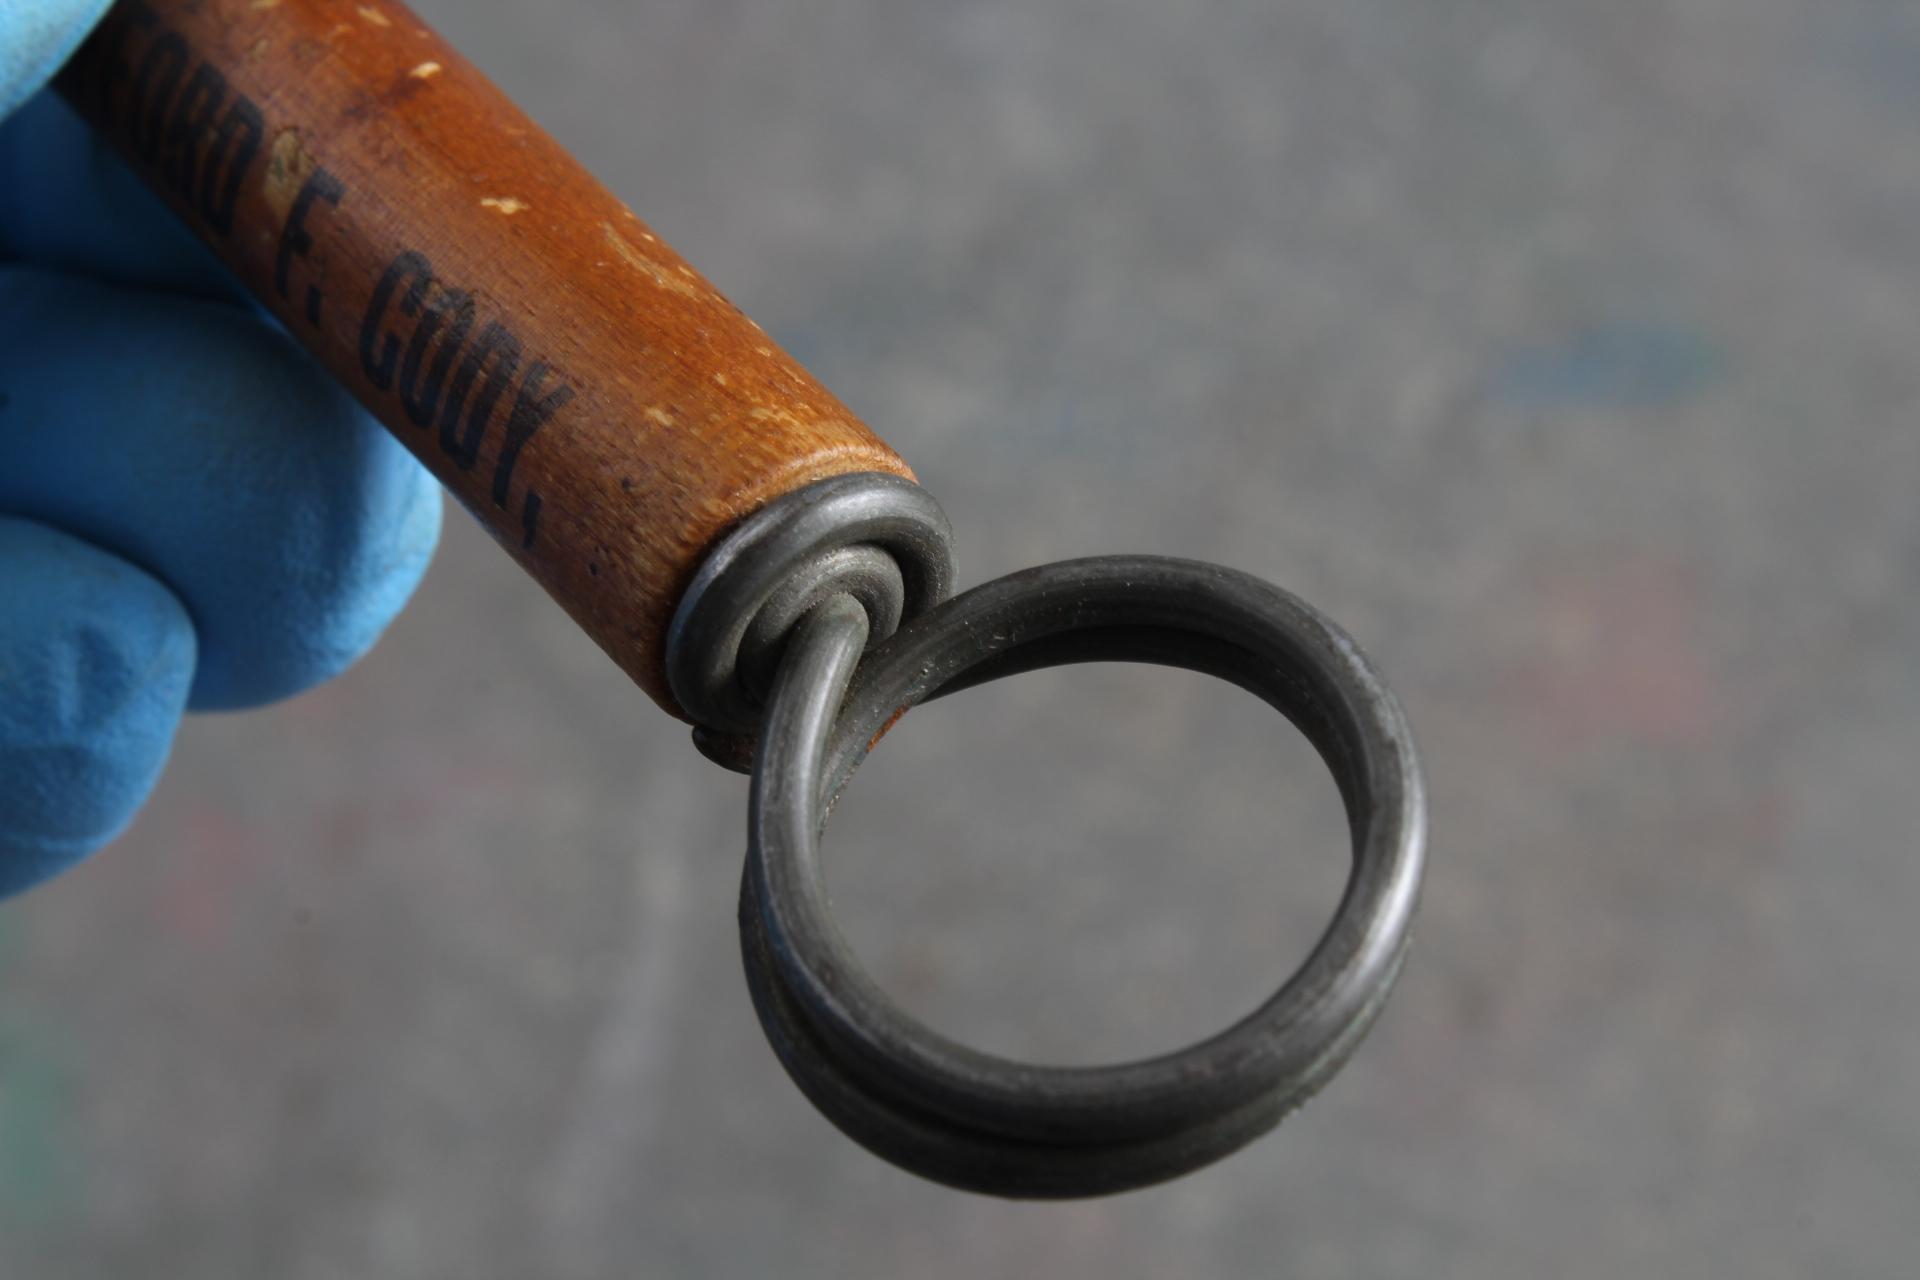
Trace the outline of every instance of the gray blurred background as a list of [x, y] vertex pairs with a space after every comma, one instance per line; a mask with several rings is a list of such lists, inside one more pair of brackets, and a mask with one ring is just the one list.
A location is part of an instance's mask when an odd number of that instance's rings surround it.
[[[763, 1044], [742, 986], [732, 920], [745, 800], [457, 511], [420, 599], [366, 664], [332, 687], [260, 715], [196, 719], [136, 829], [76, 875], [0, 910], [0, 1273], [8, 1277], [1225, 1276], [1910, 1276], [1920, 1233], [1920, 673], [1920, 10], [1909, 0], [574, 0], [484, 5], [424, 0], [419, 9], [909, 458], [954, 517], [965, 583], [1054, 557], [1128, 548], [1209, 557], [1266, 575], [1324, 606], [1370, 647], [1404, 696], [1431, 770], [1435, 844], [1415, 952], [1393, 1005], [1345, 1074], [1272, 1138], [1181, 1183], [1104, 1202], [1020, 1207], [943, 1191], [879, 1164], [815, 1117]], [[838, 906], [878, 977], [934, 1025], [993, 1050], [1082, 1063], [1167, 1049], [1244, 1013], [1302, 957], [1338, 895], [1346, 860], [1338, 801], [1317, 760], [1271, 712], [1195, 676], [1107, 667], [1027, 677], [915, 713], [857, 779], [829, 841]]]

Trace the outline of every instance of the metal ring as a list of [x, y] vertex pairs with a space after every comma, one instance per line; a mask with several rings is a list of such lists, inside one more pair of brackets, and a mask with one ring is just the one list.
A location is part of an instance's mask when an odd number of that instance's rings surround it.
[[[951, 532], [945, 514], [931, 496], [912, 482], [885, 473], [850, 473], [819, 481], [772, 501], [741, 523], [708, 555], [683, 595], [667, 633], [666, 670], [670, 687], [685, 714], [709, 734], [752, 734], [760, 722], [761, 700], [756, 685], [773, 669], [793, 616], [833, 594], [852, 593], [868, 607], [875, 639], [889, 635], [901, 617], [914, 615], [947, 596], [952, 584]], [[763, 610], [782, 615], [757, 625]]]
[[[1399, 972], [1417, 900], [1426, 839], [1424, 790], [1411, 738], [1397, 702], [1351, 639], [1303, 601], [1256, 578], [1215, 565], [1130, 555], [1060, 562], [987, 583], [922, 614], [861, 659], [866, 614], [843, 596], [820, 605], [794, 631], [769, 704], [756, 767], [740, 919], [748, 982], [759, 1017], [789, 1075], [836, 1126], [879, 1155], [944, 1184], [1006, 1196], [1055, 1198], [1101, 1194], [1159, 1182], [1224, 1156], [1270, 1128], [1334, 1074], [1372, 1023]], [[1162, 1057], [1091, 1069], [1030, 1065], [978, 1052], [943, 1037], [896, 1007], [863, 970], [830, 917], [818, 855], [824, 816], [875, 739], [907, 708], [940, 694], [1022, 671], [1081, 661], [1139, 661], [1182, 667], [1226, 678], [1276, 707], [1303, 731], [1335, 775], [1354, 835], [1352, 871], [1334, 919], [1300, 970], [1252, 1014], [1207, 1040]]]

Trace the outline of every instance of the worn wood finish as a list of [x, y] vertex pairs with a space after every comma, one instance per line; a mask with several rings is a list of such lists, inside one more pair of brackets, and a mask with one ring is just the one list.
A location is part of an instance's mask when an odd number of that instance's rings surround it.
[[715, 537], [768, 499], [834, 473], [874, 470], [912, 475], [900, 458], [405, 6], [383, 0], [122, 0], [62, 76], [59, 88], [304, 344], [380, 418], [658, 703], [676, 711], [661, 670], [665, 630], [682, 589]]

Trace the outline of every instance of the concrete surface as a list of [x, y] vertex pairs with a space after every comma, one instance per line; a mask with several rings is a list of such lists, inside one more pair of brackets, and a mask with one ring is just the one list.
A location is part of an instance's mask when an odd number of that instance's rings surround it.
[[[1024, 1208], [942, 1192], [876, 1163], [814, 1116], [764, 1048], [739, 979], [732, 919], [744, 800], [460, 517], [416, 607], [352, 677], [268, 714], [195, 720], [137, 829], [76, 876], [0, 910], [0, 1275], [24, 1277], [1205, 1276], [1909, 1276], [1920, 1236], [1920, 673], [1920, 11], [1905, 0], [914, 0], [561, 0], [489, 6], [430, 0], [421, 9], [920, 467], [955, 519], [966, 582], [1049, 557], [1127, 548], [1207, 556], [1265, 574], [1321, 603], [1370, 646], [1404, 695], [1431, 768], [1436, 840], [1417, 947], [1395, 1004], [1345, 1075], [1277, 1135], [1198, 1177], [1110, 1202]], [[878, 975], [934, 1023], [989, 1047], [1074, 1062], [1166, 1048], [1248, 1008], [1305, 950], [1338, 891], [1344, 853], [1332, 785], [1279, 721], [1194, 677], [1105, 669], [1028, 678], [915, 714], [857, 782], [830, 842], [840, 908]]]

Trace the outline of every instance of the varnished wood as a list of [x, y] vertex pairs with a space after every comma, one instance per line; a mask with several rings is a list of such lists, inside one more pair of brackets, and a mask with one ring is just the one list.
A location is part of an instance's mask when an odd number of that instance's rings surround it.
[[875, 470], [911, 476], [901, 459], [404, 5], [381, 0], [122, 0], [61, 78], [60, 89], [304, 344], [376, 414], [655, 700], [676, 711], [661, 672], [664, 633], [682, 589], [715, 538], [768, 499], [834, 473]]

